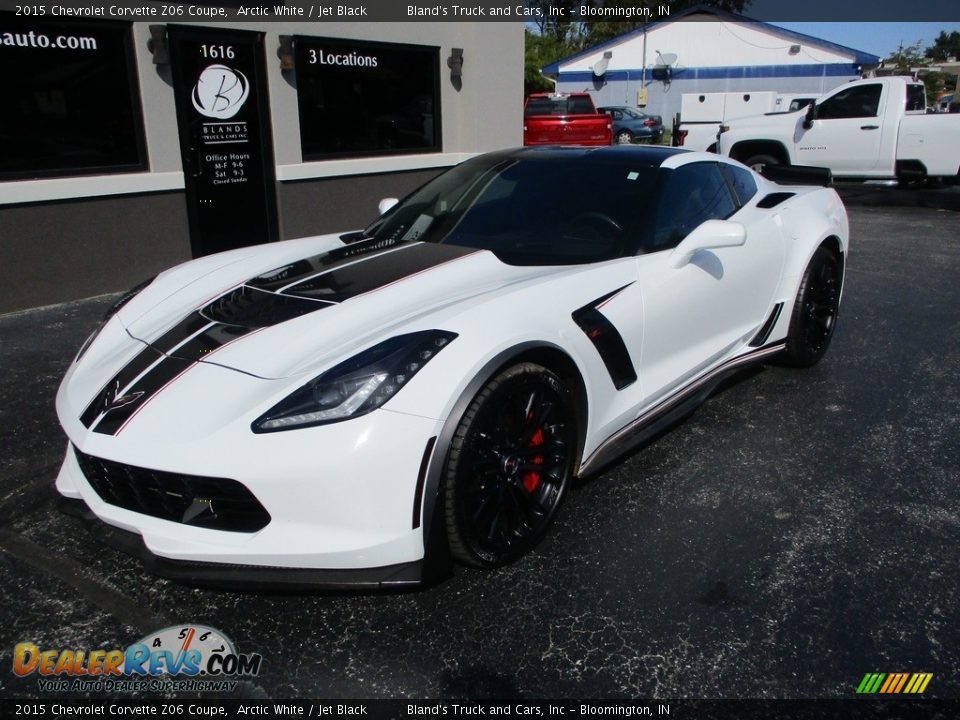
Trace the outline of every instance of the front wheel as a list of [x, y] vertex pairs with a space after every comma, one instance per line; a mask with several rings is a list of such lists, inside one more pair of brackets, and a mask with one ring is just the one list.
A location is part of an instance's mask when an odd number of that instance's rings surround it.
[[576, 416], [571, 393], [558, 376], [544, 367], [531, 363], [521, 363], [502, 372], [487, 383], [470, 404], [454, 435], [445, 470], [445, 507], [447, 534], [452, 555], [463, 563], [484, 568], [504, 565], [527, 553], [539, 543], [557, 512], [573, 474], [576, 448]]
[[786, 346], [783, 356], [784, 363], [795, 367], [811, 367], [821, 360], [830, 344], [838, 316], [843, 273], [842, 260], [834, 251], [821, 246], [813, 255], [802, 277], [791, 317]]
[[623, 129], [625, 130], [621, 130], [616, 134], [615, 139], [616, 144], [632, 144], [633, 140], [633, 135], [629, 130]]

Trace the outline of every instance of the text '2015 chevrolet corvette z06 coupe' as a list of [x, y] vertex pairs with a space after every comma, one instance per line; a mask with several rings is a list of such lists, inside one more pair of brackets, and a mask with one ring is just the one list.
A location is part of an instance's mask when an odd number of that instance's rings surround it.
[[748, 364], [776, 358], [793, 366], [811, 366], [827, 351], [838, 315], [848, 242], [847, 214], [834, 190], [820, 185], [778, 185], [729, 158], [668, 148], [623, 146], [599, 148], [531, 148], [480, 155], [440, 175], [400, 202], [381, 202], [382, 215], [364, 230], [247, 247], [186, 262], [123, 297], [84, 346], [61, 384], [56, 407], [70, 443], [56, 485], [67, 507], [96, 523], [106, 540], [140, 557], [158, 574], [192, 583], [235, 586], [402, 586], [442, 577], [454, 561], [485, 568], [509, 564], [535, 547], [549, 528], [573, 479], [596, 472], [693, 408], [728, 374]]

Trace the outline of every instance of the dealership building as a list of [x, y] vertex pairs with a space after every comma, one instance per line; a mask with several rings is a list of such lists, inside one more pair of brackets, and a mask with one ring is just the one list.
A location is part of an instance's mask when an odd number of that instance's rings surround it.
[[549, 65], [541, 71], [556, 80], [562, 92], [590, 92], [598, 106], [632, 106], [662, 117], [667, 124], [681, 110], [681, 96], [686, 93], [753, 93], [772, 91], [782, 94], [820, 95], [873, 69], [880, 63], [880, 57], [721, 10], [699, 7], [647, 25]]
[[16, 15], [14, 3], [0, 0], [0, 285], [0, 313], [123, 290], [169, 266], [205, 254], [262, 242], [356, 228], [375, 218], [378, 199], [405, 194], [441, 171], [477, 153], [522, 144], [521, 104], [524, 31], [522, 23], [228, 22], [159, 19], [143, 22]]

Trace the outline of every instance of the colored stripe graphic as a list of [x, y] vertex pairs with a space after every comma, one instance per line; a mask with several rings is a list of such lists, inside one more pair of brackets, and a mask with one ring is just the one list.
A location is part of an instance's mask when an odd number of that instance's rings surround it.
[[856, 689], [856, 694], [923, 694], [933, 677], [932, 673], [866, 673]]

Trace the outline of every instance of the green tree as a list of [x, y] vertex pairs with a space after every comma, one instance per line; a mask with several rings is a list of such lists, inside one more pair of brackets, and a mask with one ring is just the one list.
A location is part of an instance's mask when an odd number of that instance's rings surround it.
[[558, 39], [554, 36], [535, 33], [527, 29], [525, 33], [525, 61], [524, 88], [525, 93], [551, 91], [555, 88], [553, 84], [539, 72], [544, 67], [575, 52], [576, 48], [573, 44], [563, 39]]
[[945, 31], [941, 31], [935, 40], [933, 45], [927, 48], [925, 52], [925, 57], [935, 62], [944, 62], [951, 58], [960, 58], [960, 31], [953, 31], [948, 34]]

